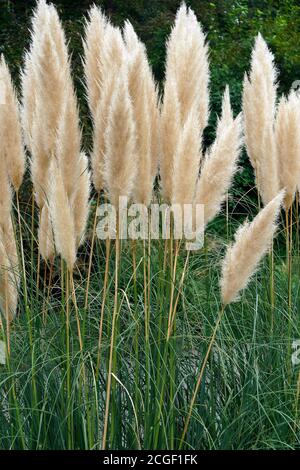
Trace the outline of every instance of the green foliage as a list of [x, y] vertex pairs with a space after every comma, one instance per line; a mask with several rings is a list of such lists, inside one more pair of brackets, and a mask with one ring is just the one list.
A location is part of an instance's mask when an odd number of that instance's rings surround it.
[[[105, 245], [97, 240], [93, 258], [88, 310], [84, 308], [87, 277], [87, 257], [90, 247], [89, 241], [82, 248], [74, 274], [76, 301], [83, 342], [82, 351], [79, 343], [75, 304], [67, 292], [63, 271], [58, 259], [54, 265], [50, 282], [50, 272], [43, 263], [38, 269], [36, 253], [37, 249], [34, 241], [34, 256], [30, 254], [31, 237], [30, 224], [23, 225], [26, 253], [28, 304], [26, 309], [24, 294], [20, 297], [19, 314], [10, 329], [10, 361], [0, 367], [0, 449], [101, 449], [106, 395], [107, 369], [114, 302], [114, 273], [115, 253], [113, 247], [109, 259], [109, 280], [105, 303], [100, 368], [97, 368], [100, 313], [103, 301], [103, 284], [105, 264]], [[144, 264], [148, 266], [148, 250], [144, 260], [143, 242], [136, 242], [137, 280], [133, 283], [132, 244], [123, 242], [120, 262], [118, 331], [115, 347], [115, 377], [111, 401], [107, 449], [177, 449], [201, 365], [207, 350], [219, 309], [219, 263], [224, 251], [224, 239], [218, 236], [215, 224], [208, 229], [205, 248], [190, 254], [182, 293], [179, 297], [174, 332], [168, 344], [166, 340], [171, 283], [170, 254], [167, 250], [167, 264], [164, 268], [165, 241], [152, 241], [150, 256], [151, 279], [149, 328], [150, 342], [145, 337]], [[280, 251], [280, 244], [275, 240], [275, 308], [270, 307], [270, 265], [267, 257], [246, 291], [242, 293], [240, 301], [228, 307], [220, 325], [193, 410], [189, 428], [183, 447], [187, 449], [299, 449], [299, 365], [291, 366], [291, 340], [300, 337], [300, 319], [297, 303], [299, 296], [299, 261], [296, 243], [294, 247], [292, 286], [293, 305], [290, 315], [287, 303], [287, 267]], [[177, 296], [187, 254], [182, 245], [177, 263], [175, 290]], [[67, 302], [70, 310], [70, 329], [68, 338], [66, 322]], [[237, 222], [229, 217], [229, 232], [234, 233]], [[218, 223], [224, 227], [225, 217], [220, 217]], [[70, 338], [70, 350], [65, 349]]]

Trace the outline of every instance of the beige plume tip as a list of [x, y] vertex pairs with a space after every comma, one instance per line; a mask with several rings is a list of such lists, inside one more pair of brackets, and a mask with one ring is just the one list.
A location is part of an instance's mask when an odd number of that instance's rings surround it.
[[243, 226], [239, 228], [235, 235], [235, 241], [232, 245], [228, 247], [222, 266], [222, 275], [220, 284], [222, 304], [226, 305], [238, 299], [239, 292], [247, 286], [251, 277], [255, 272], [260, 261], [269, 248], [273, 238], [276, 228], [276, 221], [286, 192], [282, 191], [264, 207], [254, 219], [251, 223], [246, 222]]

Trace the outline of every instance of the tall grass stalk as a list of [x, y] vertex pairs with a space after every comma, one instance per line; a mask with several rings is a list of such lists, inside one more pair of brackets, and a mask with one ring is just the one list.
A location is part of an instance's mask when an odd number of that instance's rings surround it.
[[[109, 355], [109, 359], [107, 376], [106, 395], [105, 407], [104, 420], [102, 442], [102, 450], [106, 450], [107, 441], [107, 437], [109, 421], [109, 416], [111, 396], [112, 386], [112, 374], [115, 373], [114, 367], [115, 363], [116, 333], [117, 320], [119, 303], [118, 302], [118, 285], [119, 275], [120, 247], [119, 232], [118, 228], [119, 224], [119, 219], [117, 222], [117, 230], [115, 244], [115, 272], [114, 295], [114, 301], [112, 317], [111, 332]], [[115, 416], [111, 415], [111, 424], [113, 427]], [[110, 435], [113, 436], [112, 429]]]
[[206, 353], [200, 370], [198, 376], [196, 384], [193, 392], [192, 397], [188, 410], [188, 414], [185, 420], [184, 426], [179, 445], [179, 449], [182, 449], [192, 415], [193, 410], [198, 393], [199, 389], [201, 385], [203, 376], [213, 345], [215, 341], [217, 332], [225, 310], [225, 306], [222, 306], [218, 314], [217, 318]]
[[100, 198], [99, 192], [97, 196], [96, 209], [93, 224], [92, 233], [92, 237], [90, 249], [89, 259], [88, 266], [87, 281], [85, 295], [85, 310], [89, 309], [88, 308], [89, 289], [90, 285], [91, 272], [93, 259], [94, 247], [96, 235], [96, 226], [97, 222], [98, 210]]

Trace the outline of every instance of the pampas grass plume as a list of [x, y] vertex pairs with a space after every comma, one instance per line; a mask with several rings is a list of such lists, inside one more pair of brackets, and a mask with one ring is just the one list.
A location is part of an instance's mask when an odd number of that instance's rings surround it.
[[[18, 274], [15, 270], [16, 268], [13, 264], [11, 259], [8, 254], [6, 247], [6, 241], [2, 231], [0, 231], [0, 309], [2, 314], [6, 319], [9, 323], [15, 317], [17, 309], [18, 297], [18, 293], [19, 279]], [[16, 247], [15, 245], [15, 254], [17, 257]]]
[[96, 110], [101, 96], [101, 88], [104, 77], [103, 76], [102, 56], [104, 45], [104, 38], [107, 20], [98, 7], [92, 6], [89, 12], [85, 27], [85, 36], [83, 44], [84, 46], [84, 68], [86, 87], [90, 110], [93, 117], [95, 119]]
[[246, 287], [251, 277], [255, 271], [262, 257], [268, 250], [272, 241], [276, 227], [276, 222], [284, 196], [284, 192], [281, 192], [269, 203], [258, 214], [251, 223], [246, 223], [236, 232], [234, 244], [228, 247], [222, 266], [221, 289], [222, 304], [225, 305], [237, 300], [239, 292]]
[[275, 143], [274, 125], [277, 85], [276, 86], [277, 71], [274, 65], [274, 58], [267, 45], [260, 34], [256, 38], [251, 60], [251, 69], [249, 78], [245, 74], [243, 92], [243, 108], [244, 118], [245, 140], [248, 155], [255, 172], [256, 184], [264, 205], [274, 198], [279, 190], [278, 159], [277, 150]]
[[[0, 206], [0, 226], [5, 227], [9, 219], [10, 221], [10, 216], [12, 205], [12, 193], [7, 171], [5, 155], [1, 150], [0, 155], [0, 185], [1, 189]], [[1, 142], [3, 137], [0, 134]]]
[[206, 126], [208, 121], [209, 95], [208, 89], [209, 79], [208, 46], [205, 42], [205, 36], [197, 19], [194, 13], [191, 9], [186, 7], [183, 2], [176, 15], [175, 23], [170, 35], [167, 45], [166, 74], [166, 82], [171, 79], [176, 81], [178, 92], [178, 97], [180, 104], [181, 122], [184, 123], [193, 105], [197, 107], [199, 122], [201, 133]]
[[40, 254], [44, 260], [52, 262], [55, 256], [55, 247], [54, 242], [52, 225], [50, 217], [49, 209], [47, 203], [42, 208], [40, 214], [40, 221], [39, 225], [38, 234], [39, 250]]
[[56, 249], [66, 263], [69, 270], [73, 271], [74, 266], [76, 259], [76, 240], [73, 214], [64, 184], [61, 172], [58, 166], [54, 163], [51, 169], [52, 179], [50, 187], [51, 189], [49, 197], [49, 205]]
[[95, 188], [99, 193], [104, 187], [104, 156], [106, 151], [105, 142], [105, 132], [107, 128], [108, 120], [108, 116], [113, 94], [117, 86], [117, 82], [121, 72], [126, 67], [127, 61], [127, 57], [125, 45], [120, 30], [107, 23], [105, 28], [105, 32], [103, 40], [103, 49], [101, 59], [102, 80], [99, 84], [100, 88], [98, 101], [93, 112], [93, 122], [94, 126], [93, 139], [93, 149], [91, 161], [92, 163], [92, 177]]
[[287, 98], [282, 97], [279, 104], [275, 128], [276, 142], [278, 151], [280, 174], [281, 186], [286, 189], [285, 206], [287, 210], [290, 207], [293, 201], [300, 179], [300, 134], [299, 130], [300, 116], [300, 99], [293, 90]]
[[202, 168], [200, 177], [197, 186], [195, 201], [198, 204], [204, 204], [204, 217], [205, 225], [214, 218], [219, 211], [225, 198], [235, 172], [237, 168], [237, 162], [242, 144], [241, 121], [241, 114], [234, 120], [230, 105], [229, 90], [230, 89], [226, 88], [223, 99], [222, 112], [222, 116], [217, 125], [217, 133], [215, 141], [207, 153]]
[[5, 156], [7, 169], [10, 180], [16, 192], [18, 192], [24, 177], [25, 169], [25, 153], [23, 145], [19, 108], [19, 105], [13, 84], [11, 78], [9, 70], [3, 56], [1, 56], [0, 63], [0, 79], [1, 85], [4, 91], [4, 103], [0, 105], [1, 149]]
[[174, 165], [174, 160], [177, 149], [178, 141], [178, 137], [180, 134], [181, 127], [180, 122], [180, 106], [178, 98], [177, 88], [175, 80], [169, 79], [165, 86], [165, 91], [160, 123], [161, 125], [161, 152], [159, 166], [160, 166], [160, 170], [162, 193], [163, 197], [166, 202], [170, 203], [172, 198]]
[[198, 178], [201, 154], [200, 151], [200, 136], [198, 114], [193, 107], [181, 131], [174, 159], [173, 179], [172, 202], [182, 204], [192, 204], [194, 199], [196, 184]]
[[152, 158], [156, 158], [152, 153], [151, 140], [156, 138], [155, 131], [152, 127], [154, 125], [153, 118], [153, 94], [153, 86], [150, 85], [153, 78], [150, 70], [144, 45], [139, 40], [131, 24], [126, 22], [124, 30], [124, 39], [128, 55], [128, 84], [130, 97], [132, 101], [134, 118], [136, 130], [136, 142], [137, 172], [134, 187], [133, 199], [137, 203], [141, 203], [147, 206], [151, 203], [153, 184], [153, 166]]
[[105, 135], [105, 141], [106, 151], [105, 156], [104, 175], [106, 186], [111, 201], [117, 208], [120, 196], [127, 197], [131, 196], [136, 173], [136, 157], [135, 153], [136, 145], [135, 126], [133, 118], [133, 111], [128, 89], [127, 78], [124, 70], [117, 83], [117, 86], [112, 97], [112, 102], [109, 110], [108, 123]]

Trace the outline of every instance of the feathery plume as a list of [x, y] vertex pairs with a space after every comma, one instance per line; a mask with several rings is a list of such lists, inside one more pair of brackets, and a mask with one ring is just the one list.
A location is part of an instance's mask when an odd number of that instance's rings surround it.
[[101, 86], [104, 78], [103, 75], [102, 56], [104, 45], [104, 38], [107, 20], [99, 8], [94, 5], [90, 9], [85, 26], [85, 36], [83, 44], [84, 48], [84, 69], [86, 85], [89, 107], [92, 115], [95, 120], [97, 106], [99, 102], [101, 94]]
[[195, 196], [196, 183], [199, 175], [200, 159], [201, 155], [199, 146], [200, 142], [199, 127], [198, 114], [192, 109], [182, 129], [174, 159], [173, 180], [172, 202], [182, 204], [192, 204]]
[[232, 179], [237, 167], [237, 162], [239, 155], [242, 142], [241, 129], [241, 114], [234, 120], [230, 106], [229, 91], [227, 87], [223, 97], [222, 116], [217, 126], [217, 132], [215, 141], [206, 155], [199, 180], [197, 185], [195, 203], [204, 205], [204, 217], [205, 225], [214, 218], [219, 211], [229, 188]]
[[251, 277], [255, 271], [261, 259], [269, 248], [276, 228], [276, 220], [278, 216], [285, 192], [281, 192], [269, 203], [261, 210], [251, 223], [246, 223], [236, 232], [234, 244], [228, 247], [222, 266], [221, 290], [222, 304], [226, 305], [236, 300], [239, 292], [246, 287]]
[[133, 102], [138, 99], [144, 99], [139, 93], [139, 90], [144, 90], [140, 93], [147, 95], [147, 111], [149, 115], [150, 145], [151, 171], [152, 181], [154, 179], [157, 173], [159, 149], [159, 108], [158, 91], [150, 65], [148, 61], [145, 47], [141, 41], [138, 38], [130, 22], [126, 20], [123, 32], [124, 40], [128, 54], [129, 70], [129, 91]]
[[155, 151], [152, 145], [152, 139], [156, 138], [155, 129], [153, 129], [155, 116], [153, 116], [154, 110], [151, 106], [153, 106], [153, 90], [155, 93], [155, 88], [144, 45], [140, 42], [131, 24], [126, 22], [124, 30], [124, 39], [128, 54], [128, 80], [129, 92], [133, 106], [133, 112], [136, 129], [136, 143], [137, 171], [133, 197], [135, 202], [144, 204], [148, 206], [151, 202], [153, 185], [153, 166], [152, 158], [158, 158], [151, 152]]
[[[13, 260], [9, 256], [7, 249], [7, 237], [4, 237], [1, 229], [0, 232], [0, 310], [8, 322], [11, 322], [14, 317], [15, 317], [17, 308], [18, 300], [18, 296], [19, 278], [17, 270]], [[15, 249], [15, 254], [17, 258], [16, 245], [14, 243]]]
[[[80, 169], [81, 133], [77, 101], [71, 75], [71, 68], [66, 40], [62, 25], [54, 6], [40, 2], [34, 15], [32, 25], [32, 42], [30, 50], [26, 57], [25, 70], [23, 74], [23, 119], [28, 121], [26, 134], [32, 156], [31, 161], [31, 170], [37, 203], [40, 209], [47, 203], [49, 188], [48, 181], [51, 177], [50, 172], [51, 163], [55, 157], [60, 168], [68, 198], [72, 198], [76, 191], [75, 185], [80, 175]], [[40, 220], [46, 226], [46, 211]], [[34, 96], [30, 97], [30, 90], [34, 85]]]
[[33, 12], [32, 20], [31, 21], [32, 35], [34, 39], [38, 39], [41, 33], [44, 29], [46, 24], [48, 21], [48, 17], [49, 11], [48, 6], [45, 0], [39, 0], [36, 7]]
[[83, 243], [88, 219], [89, 211], [90, 180], [90, 173], [88, 167], [88, 161], [87, 156], [83, 153], [81, 153], [80, 158], [78, 165], [80, 172], [78, 180], [76, 183], [76, 192], [72, 204], [72, 208], [74, 216], [74, 226], [76, 238], [76, 246], [78, 247]]
[[52, 169], [51, 168], [52, 180], [50, 186], [49, 205], [50, 213], [53, 229], [55, 244], [57, 251], [65, 261], [70, 271], [73, 270], [76, 259], [76, 241], [74, 223], [74, 219], [72, 211], [64, 184], [60, 169], [54, 162]]
[[174, 165], [174, 160], [178, 142], [178, 137], [181, 128], [180, 123], [180, 108], [176, 84], [175, 80], [169, 79], [165, 86], [165, 94], [161, 117], [161, 148], [160, 171], [162, 191], [163, 197], [166, 202], [170, 203], [172, 198]]
[[19, 277], [18, 260], [16, 243], [11, 219], [12, 199], [12, 194], [6, 167], [6, 162], [3, 153], [0, 153], [0, 185], [1, 189], [0, 208], [0, 309], [8, 315], [8, 320], [11, 321], [16, 312], [18, 295]]
[[[49, 24], [49, 28], [53, 41], [55, 45], [55, 51], [58, 57], [61, 66], [63, 70], [66, 74], [66, 78], [69, 78], [71, 83], [70, 66], [69, 57], [68, 52], [67, 43], [65, 35], [57, 10], [53, 4], [48, 4]], [[65, 83], [65, 87], [66, 85], [69, 83]]]
[[[56, 140], [56, 134], [61, 113], [64, 101], [64, 97], [66, 81], [66, 76], [65, 71], [61, 66], [60, 59], [57, 54], [55, 45], [50, 30], [46, 30], [39, 48], [37, 56], [34, 64], [36, 72], [37, 88], [37, 104], [42, 114], [40, 125], [36, 130], [41, 132], [45, 128], [44, 136], [46, 147], [49, 154], [54, 153]], [[33, 134], [33, 140], [36, 138]]]
[[[46, 189], [46, 185], [50, 163], [55, 151], [58, 126], [64, 100], [64, 86], [65, 82], [64, 78], [55, 49], [55, 47], [49, 31], [45, 31], [42, 43], [37, 45], [39, 50], [37, 56], [33, 56], [33, 65], [37, 87], [34, 113], [34, 117], [31, 129], [30, 141], [31, 159], [31, 170], [37, 204], [41, 208], [45, 201]], [[24, 101], [23, 106], [29, 101]], [[26, 115], [29, 111], [22, 112]]]
[[77, 104], [77, 100], [72, 86], [70, 86], [68, 90], [66, 90], [64, 101], [64, 106], [60, 118], [58, 126], [57, 135], [55, 156], [61, 169], [66, 191], [69, 198], [71, 198], [73, 193], [76, 192], [76, 187], [81, 171], [79, 163], [80, 159], [81, 145], [81, 130], [79, 124], [79, 114]]
[[251, 69], [249, 78], [245, 74], [243, 92], [243, 109], [244, 117], [245, 139], [247, 150], [250, 160], [255, 172], [256, 184], [264, 205], [274, 198], [279, 190], [278, 159], [274, 133], [274, 125], [276, 101], [277, 84], [276, 86], [277, 73], [274, 63], [274, 57], [261, 35], [259, 34], [256, 39], [251, 60]]
[[281, 186], [286, 189], [285, 208], [288, 209], [292, 204], [300, 179], [300, 135], [299, 131], [300, 115], [300, 99], [293, 90], [288, 97], [289, 98], [282, 97], [279, 104], [275, 128], [276, 142], [278, 151], [279, 163]]
[[166, 74], [166, 83], [171, 79], [176, 81], [180, 105], [181, 123], [184, 123], [192, 107], [196, 107], [199, 117], [200, 135], [206, 126], [208, 121], [209, 95], [208, 89], [209, 79], [208, 47], [205, 41], [205, 35], [193, 11], [183, 3], [177, 12], [175, 23], [170, 35], [167, 45]]
[[136, 143], [132, 104], [129, 96], [127, 78], [124, 71], [118, 80], [117, 85], [112, 97], [112, 102], [109, 110], [108, 123], [105, 135], [105, 143], [106, 149], [104, 167], [104, 178], [111, 202], [117, 207], [119, 202], [119, 196], [130, 197], [132, 192], [136, 171], [136, 160], [135, 149]]
[[41, 0], [37, 2], [37, 6], [33, 13], [31, 24], [31, 40], [30, 49], [25, 54], [24, 67], [21, 73], [22, 104], [21, 113], [22, 126], [24, 133], [24, 137], [27, 148], [31, 151], [32, 130], [37, 99], [37, 88], [38, 84], [36, 75], [37, 75], [38, 54], [43, 42], [44, 33], [48, 27], [49, 21], [49, 10], [45, 0]]
[[174, 160], [178, 146], [179, 138], [182, 134], [181, 130], [184, 126], [191, 112], [195, 113], [199, 128], [199, 148], [200, 150], [203, 131], [207, 124], [209, 111], [209, 93], [208, 89], [209, 79], [208, 47], [205, 41], [205, 36], [193, 11], [183, 3], [177, 12], [175, 23], [167, 43], [166, 76], [165, 81], [161, 120], [161, 149], [160, 170], [163, 195], [166, 201], [170, 202], [173, 190], [172, 186], [173, 182]]
[[117, 81], [120, 73], [122, 74], [122, 69], [126, 67], [126, 51], [122, 35], [120, 30], [107, 23], [103, 41], [103, 50], [101, 62], [102, 72], [102, 80], [99, 100], [95, 110], [94, 118], [93, 149], [91, 161], [92, 163], [92, 175], [95, 188], [99, 193], [103, 189], [104, 185], [103, 173], [104, 161], [104, 156], [106, 151], [105, 144], [105, 132], [107, 127], [109, 110], [112, 100], [113, 93], [117, 85]]
[[[0, 185], [1, 189], [0, 208], [0, 227], [4, 227], [9, 219], [10, 221], [10, 215], [12, 203], [12, 194], [7, 172], [6, 167], [6, 163], [4, 157], [3, 152], [0, 152]], [[0, 138], [2, 137], [0, 134]]]
[[40, 214], [40, 220], [38, 232], [39, 250], [40, 254], [45, 261], [49, 260], [52, 262], [55, 256], [55, 247], [54, 242], [52, 225], [50, 217], [49, 209], [46, 203], [42, 208]]
[[[10, 220], [10, 216], [12, 205], [12, 194], [6, 167], [6, 162], [4, 154], [0, 146], [0, 185], [1, 189], [0, 206], [0, 225], [3, 229], [6, 225], [8, 220]], [[1, 142], [3, 139], [3, 135], [0, 134]], [[1, 127], [0, 130], [1, 132]]]
[[3, 56], [1, 56], [0, 63], [0, 79], [4, 101], [4, 102], [0, 107], [0, 122], [2, 138], [1, 139], [1, 152], [3, 152], [5, 156], [7, 169], [10, 180], [16, 192], [18, 192], [24, 177], [25, 169], [25, 154], [22, 139], [22, 134], [19, 111], [19, 105], [9, 70]]
[[36, 76], [33, 58], [29, 52], [26, 52], [24, 62], [24, 67], [21, 73], [22, 106], [21, 107], [21, 119], [24, 138], [25, 145], [32, 154], [32, 130], [35, 117], [36, 103], [36, 91], [37, 85]]

